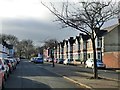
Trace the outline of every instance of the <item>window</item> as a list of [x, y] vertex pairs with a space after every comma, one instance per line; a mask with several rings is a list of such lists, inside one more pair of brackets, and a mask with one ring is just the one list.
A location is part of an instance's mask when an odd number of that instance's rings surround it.
[[91, 43], [92, 42], [88, 41], [87, 46], [89, 49], [91, 47]]
[[83, 49], [86, 49], [86, 42], [84, 42], [83, 45]]
[[102, 53], [98, 52], [98, 59], [101, 59], [101, 54]]
[[97, 46], [100, 47], [101, 47], [101, 38], [97, 38]]
[[87, 57], [87, 54], [85, 52], [84, 55], [84, 61]]
[[90, 58], [90, 53], [88, 53], [88, 58]]
[[93, 58], [93, 53], [91, 53], [91, 58]]
[[80, 50], [80, 44], [78, 44], [78, 50]]

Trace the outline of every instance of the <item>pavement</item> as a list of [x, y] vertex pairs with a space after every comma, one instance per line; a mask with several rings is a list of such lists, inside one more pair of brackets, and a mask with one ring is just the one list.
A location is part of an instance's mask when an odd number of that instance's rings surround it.
[[71, 69], [64, 67], [59, 66], [61, 65], [56, 64], [55, 67], [52, 67], [52, 64], [48, 64], [50, 65], [44, 65], [44, 66], [43, 68], [51, 72], [63, 77], [64, 78], [83, 87], [83, 88], [87, 88], [91, 90], [107, 90], [105, 89], [114, 90], [120, 90], [120, 81], [113, 80], [105, 78], [95, 79], [90, 78], [93, 77], [93, 74], [82, 71], [72, 71]]

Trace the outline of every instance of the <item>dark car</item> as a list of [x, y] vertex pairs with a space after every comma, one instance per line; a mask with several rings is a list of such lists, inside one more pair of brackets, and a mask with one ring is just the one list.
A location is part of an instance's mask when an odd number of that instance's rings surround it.
[[36, 57], [34, 61], [34, 63], [43, 63], [43, 58], [41, 57]]
[[63, 64], [64, 59], [63, 61], [63, 59], [60, 59], [56, 61], [58, 62], [56, 63]]

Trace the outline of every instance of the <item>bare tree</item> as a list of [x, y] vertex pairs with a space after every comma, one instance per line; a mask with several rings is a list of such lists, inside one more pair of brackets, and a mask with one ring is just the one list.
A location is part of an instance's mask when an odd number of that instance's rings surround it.
[[85, 34], [89, 36], [92, 42], [93, 49], [94, 61], [94, 78], [97, 79], [98, 77], [97, 67], [96, 62], [96, 46], [95, 41], [96, 37], [99, 37], [99, 35], [101, 28], [104, 24], [105, 22], [114, 18], [115, 18], [116, 14], [118, 14], [119, 11], [117, 6], [116, 4], [118, 3], [114, 3], [111, 1], [106, 2], [93, 0], [88, 2], [68, 2], [68, 0], [67, 1], [62, 3], [62, 7], [60, 11], [60, 8], [56, 8], [58, 7], [54, 5], [56, 4], [50, 3], [50, 6], [45, 4], [42, 2], [43, 5], [56, 16], [58, 20], [56, 20], [61, 22], [63, 27], [71, 27], [75, 28], [75, 29], [80, 31], [80, 32]]
[[45, 44], [44, 43], [44, 48], [53, 48], [57, 45], [58, 41], [55, 39], [50, 39], [44, 42]]
[[19, 50], [18, 50], [20, 54], [22, 50], [22, 54], [26, 56], [26, 58], [28, 58], [29, 59], [32, 53], [33, 52], [35, 52], [32, 50], [36, 50], [34, 48], [33, 41], [31, 40], [24, 40], [20, 41], [18, 46]]
[[11, 44], [15, 46], [18, 44], [18, 38], [17, 37], [13, 35], [1, 34], [0, 35], [0, 41], [3, 40], [9, 43], [10, 44]]

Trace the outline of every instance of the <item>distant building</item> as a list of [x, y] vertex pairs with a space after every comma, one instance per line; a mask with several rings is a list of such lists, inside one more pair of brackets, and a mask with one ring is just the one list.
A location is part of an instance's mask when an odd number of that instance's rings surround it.
[[2, 58], [6, 58], [7, 56], [14, 57], [14, 53], [15, 53], [13, 45], [11, 45], [5, 42], [6, 41], [1, 41], [3, 42], [0, 44], [0, 57]]
[[1, 44], [0, 45], [0, 57], [2, 58], [6, 58], [9, 52], [8, 48], [7, 48]]

